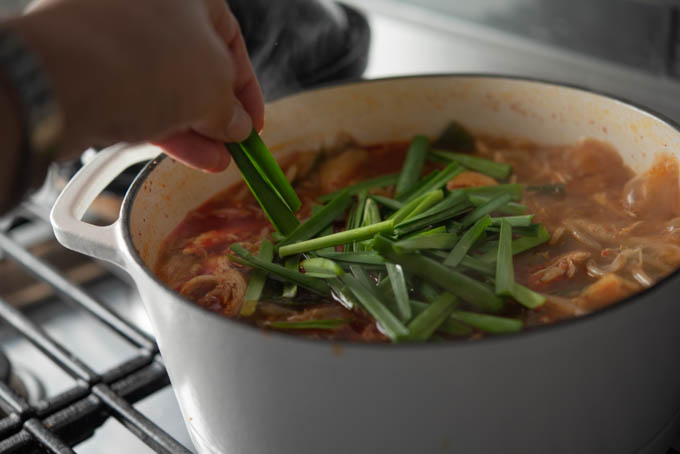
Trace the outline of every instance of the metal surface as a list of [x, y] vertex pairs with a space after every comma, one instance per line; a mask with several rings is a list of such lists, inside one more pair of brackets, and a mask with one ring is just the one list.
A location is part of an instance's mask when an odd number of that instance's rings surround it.
[[[188, 453], [186, 436], [181, 444], [132, 405], [167, 386], [169, 382], [153, 339], [140, 328], [105, 305], [100, 297], [67, 281], [60, 273], [30, 253], [15, 239], [0, 232], [0, 247], [8, 258], [15, 261], [37, 278], [49, 284], [71, 307], [49, 300], [50, 311], [34, 308], [27, 315], [0, 299], [0, 318], [21, 337], [16, 337], [6, 327], [0, 330], [2, 345], [12, 360], [12, 364], [30, 368], [41, 374], [48, 389], [47, 397], [30, 403], [4, 383], [0, 383], [0, 406], [7, 415], [0, 422], [0, 452], [73, 452], [69, 447], [88, 439], [112, 417], [154, 452], [175, 453]], [[109, 277], [103, 284], [105, 294], [113, 297], [130, 318], [139, 320], [140, 313], [129, 312], [133, 306], [120, 304], [120, 289], [111, 291], [115, 278]], [[92, 453], [119, 452], [126, 445], [125, 438], [116, 446], [111, 438], [107, 446], [97, 445]], [[62, 383], [63, 389], [53, 388], [60, 380], [48, 366], [59, 369], [72, 379]], [[126, 356], [114, 359], [121, 351], [121, 345], [110, 345], [113, 338], [128, 345]], [[105, 366], [91, 359], [92, 354], [110, 358]], [[83, 360], [77, 352], [89, 343], [91, 350]], [[33, 347], [30, 355], [25, 354], [28, 344]], [[180, 428], [173, 430], [181, 436], [186, 433]], [[89, 452], [85, 443], [79, 452]], [[31, 312], [37, 313], [36, 320], [31, 319]], [[71, 345], [66, 345], [56, 339], [62, 339]], [[126, 284], [120, 283], [122, 289], [128, 288]], [[35, 223], [45, 222], [34, 218]]]

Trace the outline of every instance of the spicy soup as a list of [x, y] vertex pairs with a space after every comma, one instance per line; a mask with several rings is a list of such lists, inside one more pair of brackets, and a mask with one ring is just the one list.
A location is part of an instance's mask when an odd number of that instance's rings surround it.
[[[511, 165], [514, 173], [505, 180], [463, 167], [442, 188], [446, 198], [465, 190], [522, 184], [521, 198], [487, 214], [493, 223], [505, 216], [532, 216], [531, 225], [513, 229], [513, 241], [536, 234], [539, 225], [550, 233], [541, 244], [513, 256], [514, 280], [542, 299], [535, 307], [520, 304], [511, 296], [503, 296], [503, 307], [488, 313], [464, 298], [457, 298], [428, 339], [470, 339], [522, 329], [590, 313], [650, 286], [680, 265], [680, 223], [677, 160], [662, 155], [648, 172], [638, 175], [626, 167], [616, 151], [604, 143], [588, 139], [572, 146], [548, 147], [521, 140], [492, 137], [476, 137], [472, 156]], [[234, 260], [232, 247], [236, 242], [256, 256], [265, 238], [276, 242], [275, 231], [246, 186], [242, 182], [217, 195], [189, 214], [164, 241], [155, 272], [166, 284], [190, 300], [213, 311], [261, 327], [321, 339], [378, 342], [390, 341], [390, 335], [364, 304], [351, 304], [331, 288], [327, 296], [269, 275], [257, 302], [244, 312], [245, 297], [254, 269]], [[409, 143], [390, 143], [362, 146], [346, 140], [329, 150], [297, 153], [281, 165], [303, 203], [296, 215], [302, 222], [318, 211], [320, 196], [379, 176], [400, 173], [409, 149]], [[427, 276], [404, 273], [404, 290], [408, 298], [410, 318], [400, 313], [384, 265], [367, 265], [361, 272], [389, 312], [399, 315], [404, 326], [409, 326], [446, 290], [428, 281]], [[490, 225], [468, 245], [459, 265], [446, 268], [490, 289], [500, 277], [493, 274], [495, 251], [500, 247], [496, 223]], [[440, 248], [418, 249], [410, 253], [442, 262], [468, 232], [459, 222], [489, 200], [466, 204], [459, 218], [426, 226], [422, 232], [409, 232], [404, 238], [430, 234], [457, 240]], [[370, 188], [366, 194], [353, 194], [352, 207], [367, 199], [376, 201], [378, 217], [388, 219], [398, 207], [380, 204], [395, 200], [395, 184]], [[367, 242], [332, 247], [326, 257], [336, 257], [357, 247], [366, 254], [375, 254]], [[348, 228], [353, 209], [349, 209], [325, 228], [327, 234]], [[450, 168], [433, 158], [423, 165], [421, 182], [433, 173]], [[298, 262], [281, 259], [280, 264], [302, 273], [306, 271]], [[357, 272], [350, 264], [337, 261], [348, 274]]]

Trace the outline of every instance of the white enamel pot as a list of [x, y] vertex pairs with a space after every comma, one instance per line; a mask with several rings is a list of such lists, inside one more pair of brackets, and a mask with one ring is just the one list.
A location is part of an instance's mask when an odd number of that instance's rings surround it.
[[[214, 176], [189, 169], [168, 158], [156, 158], [142, 171], [126, 195], [118, 221], [109, 227], [95, 227], [80, 220], [94, 197], [126, 166], [160, 155], [154, 146], [119, 145], [103, 151], [73, 178], [53, 208], [52, 217], [56, 237], [67, 247], [122, 266], [132, 277], [141, 293], [184, 417], [197, 449], [203, 453], [526, 453], [664, 453], [676, 429], [680, 407], [680, 278], [676, 273], [634, 297], [589, 316], [517, 334], [469, 342], [393, 345], [336, 344], [262, 331], [212, 313], [188, 301], [165, 286], [152, 273], [161, 241], [192, 209], [240, 179], [234, 166]], [[400, 78], [361, 82], [310, 91], [268, 104], [263, 138], [278, 158], [293, 150], [312, 149], [331, 142], [339, 132], [347, 132], [363, 144], [408, 139], [417, 133], [435, 135], [453, 118], [474, 131], [525, 138], [544, 144], [570, 144], [588, 136], [607, 141], [618, 149], [626, 163], [639, 172], [648, 168], [659, 151], [680, 155], [680, 132], [675, 125], [630, 104], [583, 90], [537, 81], [488, 76], [455, 75]]]

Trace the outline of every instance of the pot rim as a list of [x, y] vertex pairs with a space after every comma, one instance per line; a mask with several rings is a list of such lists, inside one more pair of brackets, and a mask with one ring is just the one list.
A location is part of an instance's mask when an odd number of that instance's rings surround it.
[[[132, 206], [145, 180], [168, 155], [163, 154], [147, 163], [134, 179], [123, 200], [120, 219], [123, 239], [132, 259], [144, 272], [148, 278], [194, 310], [201, 311], [219, 319], [229, 326], [237, 326], [257, 332], [262, 336], [274, 336], [278, 339], [322, 346], [335, 345], [345, 348], [368, 350], [377, 349], [382, 351], [389, 350], [419, 349], [424, 350], [437, 349], [468, 348], [475, 346], [487, 346], [493, 343], [524, 339], [534, 336], [546, 336], [580, 324], [601, 319], [608, 315], [637, 303], [644, 297], [650, 297], [680, 278], [680, 267], [651, 286], [621, 300], [585, 315], [574, 317], [548, 324], [525, 328], [518, 332], [486, 336], [473, 342], [454, 340], [433, 343], [405, 342], [395, 344], [387, 343], [354, 342], [343, 340], [312, 339], [275, 330], [266, 330], [217, 313], [195, 303], [170, 288], [155, 275], [142, 259], [132, 241], [130, 230], [130, 222]], [[429, 74], [396, 76], [372, 79], [352, 79], [320, 85], [313, 88], [285, 96], [277, 100], [335, 87], [398, 80], [437, 78], [477, 78], [500, 79], [541, 84], [562, 88], [568, 88], [610, 99], [649, 116], [667, 125], [680, 134], [680, 124], [667, 116], [620, 96], [570, 83], [565, 83], [531, 77], [486, 73], [433, 73]]]

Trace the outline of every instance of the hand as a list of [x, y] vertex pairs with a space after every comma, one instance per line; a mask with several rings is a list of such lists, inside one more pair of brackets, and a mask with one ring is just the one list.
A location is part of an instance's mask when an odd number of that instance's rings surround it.
[[223, 0], [48, 0], [34, 3], [27, 14], [10, 22], [43, 59], [65, 114], [64, 149], [72, 154], [92, 145], [105, 145], [120, 141], [151, 140], [163, 147], [169, 154], [188, 165], [210, 171], [219, 171], [227, 166], [230, 158], [222, 142], [243, 140], [253, 128], [262, 129], [264, 112], [262, 94], [252, 69], [238, 24]]

